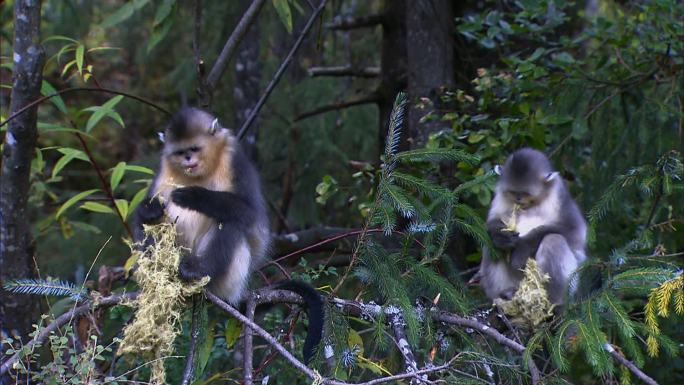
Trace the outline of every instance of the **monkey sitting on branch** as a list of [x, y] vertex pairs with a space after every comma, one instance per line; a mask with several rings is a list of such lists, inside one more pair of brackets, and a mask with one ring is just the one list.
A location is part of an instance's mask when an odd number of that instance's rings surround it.
[[487, 229], [496, 248], [510, 253], [510, 258], [493, 259], [490, 250], [484, 249], [479, 273], [480, 284], [489, 298], [510, 300], [518, 290], [528, 258], [534, 258], [540, 271], [549, 278], [545, 285], [550, 301], [556, 305], [563, 305], [567, 288], [574, 292], [572, 276], [578, 267], [585, 259], [587, 225], [585, 219], [558, 172], [554, 170], [547, 156], [541, 152], [530, 148], [523, 148], [510, 155], [502, 167], [496, 165], [495, 172], [500, 176], [496, 184], [495, 193], [487, 218]]

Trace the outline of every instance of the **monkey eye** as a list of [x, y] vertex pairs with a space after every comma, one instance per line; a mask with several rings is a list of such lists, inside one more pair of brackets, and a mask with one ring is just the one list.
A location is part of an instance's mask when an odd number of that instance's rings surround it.
[[174, 151], [173, 154], [173, 155], [177, 156], [181, 156], [185, 153], [184, 152], [183, 150], [176, 150], [178, 151]]
[[192, 146], [190, 149], [191, 152], [198, 152], [200, 149], [200, 147], [196, 146]]

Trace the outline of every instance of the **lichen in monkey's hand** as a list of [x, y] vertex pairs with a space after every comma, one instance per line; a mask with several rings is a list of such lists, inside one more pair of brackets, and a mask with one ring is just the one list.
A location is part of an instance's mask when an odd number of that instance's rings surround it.
[[510, 316], [514, 324], [534, 328], [552, 315], [554, 306], [549, 299], [547, 291], [544, 285], [550, 278], [548, 274], [542, 273], [538, 268], [536, 260], [529, 258], [523, 272], [524, 276], [518, 289], [511, 300], [506, 300], [499, 298], [494, 300], [495, 305], [502, 309], [506, 315]]
[[201, 292], [203, 287], [209, 282], [209, 276], [199, 281], [188, 283], [181, 281], [178, 275], [178, 267], [185, 249], [177, 245], [175, 227], [167, 222], [144, 227], [145, 236], [153, 239], [154, 243], [142, 251], [133, 250], [137, 257], [137, 268], [132, 276], [141, 289], [137, 299], [126, 304], [136, 308], [135, 318], [124, 330], [123, 340], [119, 349], [119, 354], [132, 353], [152, 362], [152, 371], [150, 382], [160, 384], [166, 384], [163, 358], [172, 354], [175, 337], [180, 333], [179, 323], [185, 304], [185, 298]]

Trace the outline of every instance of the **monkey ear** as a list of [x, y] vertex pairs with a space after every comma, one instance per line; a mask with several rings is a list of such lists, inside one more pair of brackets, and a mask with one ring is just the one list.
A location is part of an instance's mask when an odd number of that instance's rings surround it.
[[557, 177], [558, 179], [560, 175], [558, 171], [556, 171], [548, 174], [544, 179], [545, 182], [550, 182], [556, 179]]
[[499, 165], [495, 165], [494, 170], [494, 171], [497, 175], [501, 175], [502, 173], [502, 167]]
[[165, 143], [165, 133], [163, 132], [158, 132], [158, 136], [159, 140], [163, 143]]
[[217, 131], [220, 126], [219, 121], [218, 123], [218, 118], [215, 118], [212, 122], [211, 124], [210, 131], [209, 130], [210, 135], [214, 135]]

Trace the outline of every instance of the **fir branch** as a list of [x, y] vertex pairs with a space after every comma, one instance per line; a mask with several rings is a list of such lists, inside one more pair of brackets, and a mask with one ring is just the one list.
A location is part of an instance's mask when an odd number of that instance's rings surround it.
[[11, 280], [4, 283], [3, 288], [10, 292], [21, 294], [56, 296], [70, 297], [75, 300], [83, 300], [87, 298], [87, 293], [85, 289], [77, 286], [71, 282], [55, 280], [29, 279], [20, 279], [18, 280]]
[[462, 183], [454, 189], [454, 193], [456, 196], [460, 196], [460, 194], [476, 186], [479, 186], [484, 184], [489, 183], [493, 180], [496, 175], [496, 173], [492, 170], [489, 171], [470, 180]]
[[405, 116], [406, 107], [408, 99], [405, 93], [401, 92], [397, 94], [389, 120], [388, 135], [387, 133], [384, 155], [386, 164], [385, 165], [385, 169], [386, 175], [387, 177], [394, 167], [394, 163], [395, 155], [399, 147], [401, 132], [402, 132]]
[[440, 198], [448, 201], [452, 198], [451, 193], [447, 188], [431, 182], [425, 179], [417, 177], [397, 171], [395, 171], [392, 176], [394, 181], [407, 188], [413, 189], [423, 196], [427, 196], [436, 198]]
[[479, 163], [480, 157], [458, 149], [432, 148], [422, 148], [401, 152], [396, 154], [395, 157], [397, 161], [412, 162], [439, 161], [445, 161], [464, 162], [473, 165]]
[[386, 182], [381, 184], [379, 189], [382, 196], [383, 200], [389, 203], [405, 218], [410, 218], [414, 216], [416, 212], [416, 209], [405, 191], [399, 187]]

